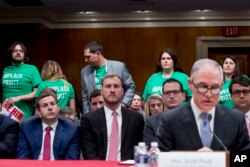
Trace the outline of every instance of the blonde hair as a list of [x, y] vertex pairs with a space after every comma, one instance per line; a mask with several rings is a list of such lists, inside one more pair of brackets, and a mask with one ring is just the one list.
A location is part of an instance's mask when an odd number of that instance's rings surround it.
[[60, 66], [57, 62], [52, 60], [49, 60], [45, 62], [41, 71], [41, 76], [43, 80], [51, 80], [62, 79], [66, 80], [66, 78], [62, 71], [61, 67]]
[[162, 95], [156, 94], [152, 94], [154, 95], [150, 95], [147, 100], [144, 104], [145, 117], [146, 116], [147, 117], [151, 115], [150, 106], [150, 100], [154, 99], [158, 100], [162, 103], [163, 107], [163, 112], [165, 109], [165, 107]]

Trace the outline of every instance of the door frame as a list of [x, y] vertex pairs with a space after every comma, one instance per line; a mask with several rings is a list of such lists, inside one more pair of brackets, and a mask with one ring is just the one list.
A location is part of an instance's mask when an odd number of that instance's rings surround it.
[[196, 40], [196, 60], [204, 58], [208, 58], [208, 49], [211, 48], [218, 48], [235, 47], [249, 47], [250, 49], [250, 36], [231, 37], [217, 36], [198, 36]]

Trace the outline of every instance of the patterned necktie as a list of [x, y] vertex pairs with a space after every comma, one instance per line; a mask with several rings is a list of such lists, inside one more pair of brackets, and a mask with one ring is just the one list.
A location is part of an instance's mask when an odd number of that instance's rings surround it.
[[200, 132], [202, 143], [204, 147], [209, 147], [209, 148], [211, 147], [211, 143], [212, 139], [211, 133], [209, 127], [210, 129], [209, 125], [210, 126], [208, 119], [208, 113], [206, 112], [202, 112], [200, 115], [201, 120], [202, 118]]
[[51, 144], [51, 138], [50, 131], [53, 129], [49, 126], [45, 128], [46, 132], [45, 133], [44, 143], [43, 156], [43, 160], [50, 160], [50, 156]]
[[108, 156], [108, 160], [112, 160], [115, 161], [117, 160], [118, 148], [118, 139], [119, 131], [117, 117], [117, 112], [115, 111], [114, 110], [112, 116], [113, 114], [112, 128], [110, 137], [109, 152]]

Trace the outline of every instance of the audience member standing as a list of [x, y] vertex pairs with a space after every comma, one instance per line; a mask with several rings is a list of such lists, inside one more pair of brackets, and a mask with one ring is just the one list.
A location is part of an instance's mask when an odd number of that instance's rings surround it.
[[143, 96], [144, 101], [146, 101], [150, 95], [155, 94], [162, 94], [162, 85], [165, 80], [170, 78], [174, 78], [178, 80], [182, 83], [183, 87], [183, 88], [186, 93], [187, 100], [191, 99], [192, 93], [188, 86], [188, 76], [184, 73], [183, 72], [179, 63], [176, 53], [171, 48], [164, 49], [159, 58], [158, 66], [156, 71], [157, 72], [152, 75], [148, 79], [144, 89]]
[[80, 155], [79, 138], [79, 126], [71, 121], [64, 118], [58, 117], [60, 109], [58, 105], [57, 96], [55, 90], [50, 88], [47, 88], [42, 90], [38, 97], [36, 99], [35, 103], [39, 116], [35, 116], [22, 122], [20, 131], [16, 158], [19, 159], [27, 159], [50, 160], [67, 160], [71, 159], [74, 160], [79, 159]]
[[[202, 151], [223, 150], [227, 149], [236, 151], [239, 150], [248, 149], [245, 147], [249, 146], [249, 139], [246, 126], [244, 114], [238, 111], [224, 107], [225, 106], [218, 105], [219, 94], [223, 83], [223, 71], [220, 65], [215, 61], [208, 59], [200, 59], [193, 64], [189, 81], [189, 85], [192, 90], [193, 96], [190, 102], [162, 114], [160, 120], [159, 128], [157, 132], [156, 138], [159, 144], [159, 148], [163, 151], [180, 150], [197, 150]], [[214, 136], [212, 132], [214, 132], [217, 136], [224, 144], [221, 144]], [[223, 145], [225, 145], [225, 149]]]
[[91, 111], [90, 110], [90, 104], [89, 97], [91, 93], [94, 89], [100, 89], [101, 87], [101, 83], [102, 79], [106, 74], [113, 73], [119, 75], [122, 79], [122, 81], [124, 85], [124, 95], [122, 101], [122, 105], [125, 107], [129, 107], [135, 93], [135, 84], [131, 76], [124, 63], [105, 59], [104, 55], [103, 54], [103, 46], [94, 41], [87, 43], [84, 49], [84, 54], [85, 62], [89, 64], [81, 70], [81, 75], [82, 95], [83, 113]]
[[39, 84], [38, 89], [36, 93], [36, 97], [38, 97], [41, 91], [46, 88], [51, 88], [55, 90], [57, 94], [58, 102], [60, 108], [65, 108], [63, 107], [69, 106], [72, 112], [75, 113], [75, 94], [73, 86], [66, 80], [66, 76], [64, 75], [62, 70], [60, 66], [57, 62], [52, 60], [49, 60], [45, 62], [41, 71], [41, 76], [43, 80], [43, 82]]
[[231, 83], [229, 87], [229, 89], [234, 106], [234, 108], [244, 113], [247, 125], [249, 137], [250, 135], [250, 80], [247, 76], [241, 75], [236, 76], [238, 77], [233, 78]]
[[104, 99], [104, 107], [94, 112], [89, 112], [83, 115], [81, 119], [80, 133], [81, 141], [81, 146], [84, 160], [85, 159], [118, 160], [124, 160], [133, 159], [134, 153], [134, 146], [138, 144], [138, 142], [142, 141], [143, 133], [144, 120], [141, 114], [134, 111], [131, 111], [121, 106], [121, 102], [124, 92], [122, 85], [122, 79], [118, 75], [114, 74], [107, 74], [102, 81], [102, 87], [101, 91]]
[[233, 78], [241, 73], [240, 72], [240, 71], [238, 63], [235, 57], [233, 56], [227, 56], [224, 61], [222, 66], [224, 75], [224, 83], [222, 89], [220, 93], [219, 103], [225, 106], [225, 107], [232, 108], [234, 107], [233, 102], [232, 102], [229, 90], [229, 87], [231, 83]]
[[[13, 158], [15, 158], [17, 146], [18, 136], [20, 126], [19, 123], [6, 116], [0, 113], [0, 159]], [[0, 112], [1, 110], [1, 100], [0, 102]]]
[[[185, 93], [183, 89], [182, 84], [177, 80], [172, 78], [167, 80], [163, 83], [163, 96], [164, 102], [166, 109], [166, 111], [177, 107], [181, 105], [185, 99]], [[159, 124], [161, 113], [160, 114], [156, 114], [150, 117], [146, 118], [146, 119], [144, 127], [143, 140], [149, 147], [151, 142], [155, 142], [156, 141], [156, 137], [157, 129], [159, 126]]]
[[8, 50], [9, 56], [11, 58], [12, 64], [4, 69], [1, 83], [2, 87], [3, 105], [7, 104], [8, 105], [16, 105], [24, 114], [24, 118], [28, 118], [33, 115], [34, 108], [33, 107], [33, 102], [37, 88], [40, 82], [42, 81], [38, 70], [34, 65], [26, 64], [28, 60], [26, 47], [20, 42], [15, 42], [10, 46]]

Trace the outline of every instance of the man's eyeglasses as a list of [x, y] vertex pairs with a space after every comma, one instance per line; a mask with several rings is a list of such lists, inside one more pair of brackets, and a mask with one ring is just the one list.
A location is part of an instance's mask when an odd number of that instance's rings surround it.
[[236, 96], [240, 96], [242, 93], [245, 97], [246, 96], [250, 93], [250, 90], [236, 90], [231, 93]]
[[194, 81], [193, 84], [196, 89], [197, 88], [199, 93], [204, 94], [208, 92], [209, 89], [210, 91], [213, 95], [218, 95], [220, 93], [221, 89], [220, 87], [210, 87], [206, 85], [198, 85], [194, 84]]
[[163, 94], [167, 96], [171, 96], [172, 93], [174, 96], [182, 92], [181, 90], [173, 90], [171, 91], [164, 91]]
[[22, 50], [18, 50], [16, 49], [12, 51], [16, 53], [17, 52], [24, 53], [24, 50], [20, 49]]

